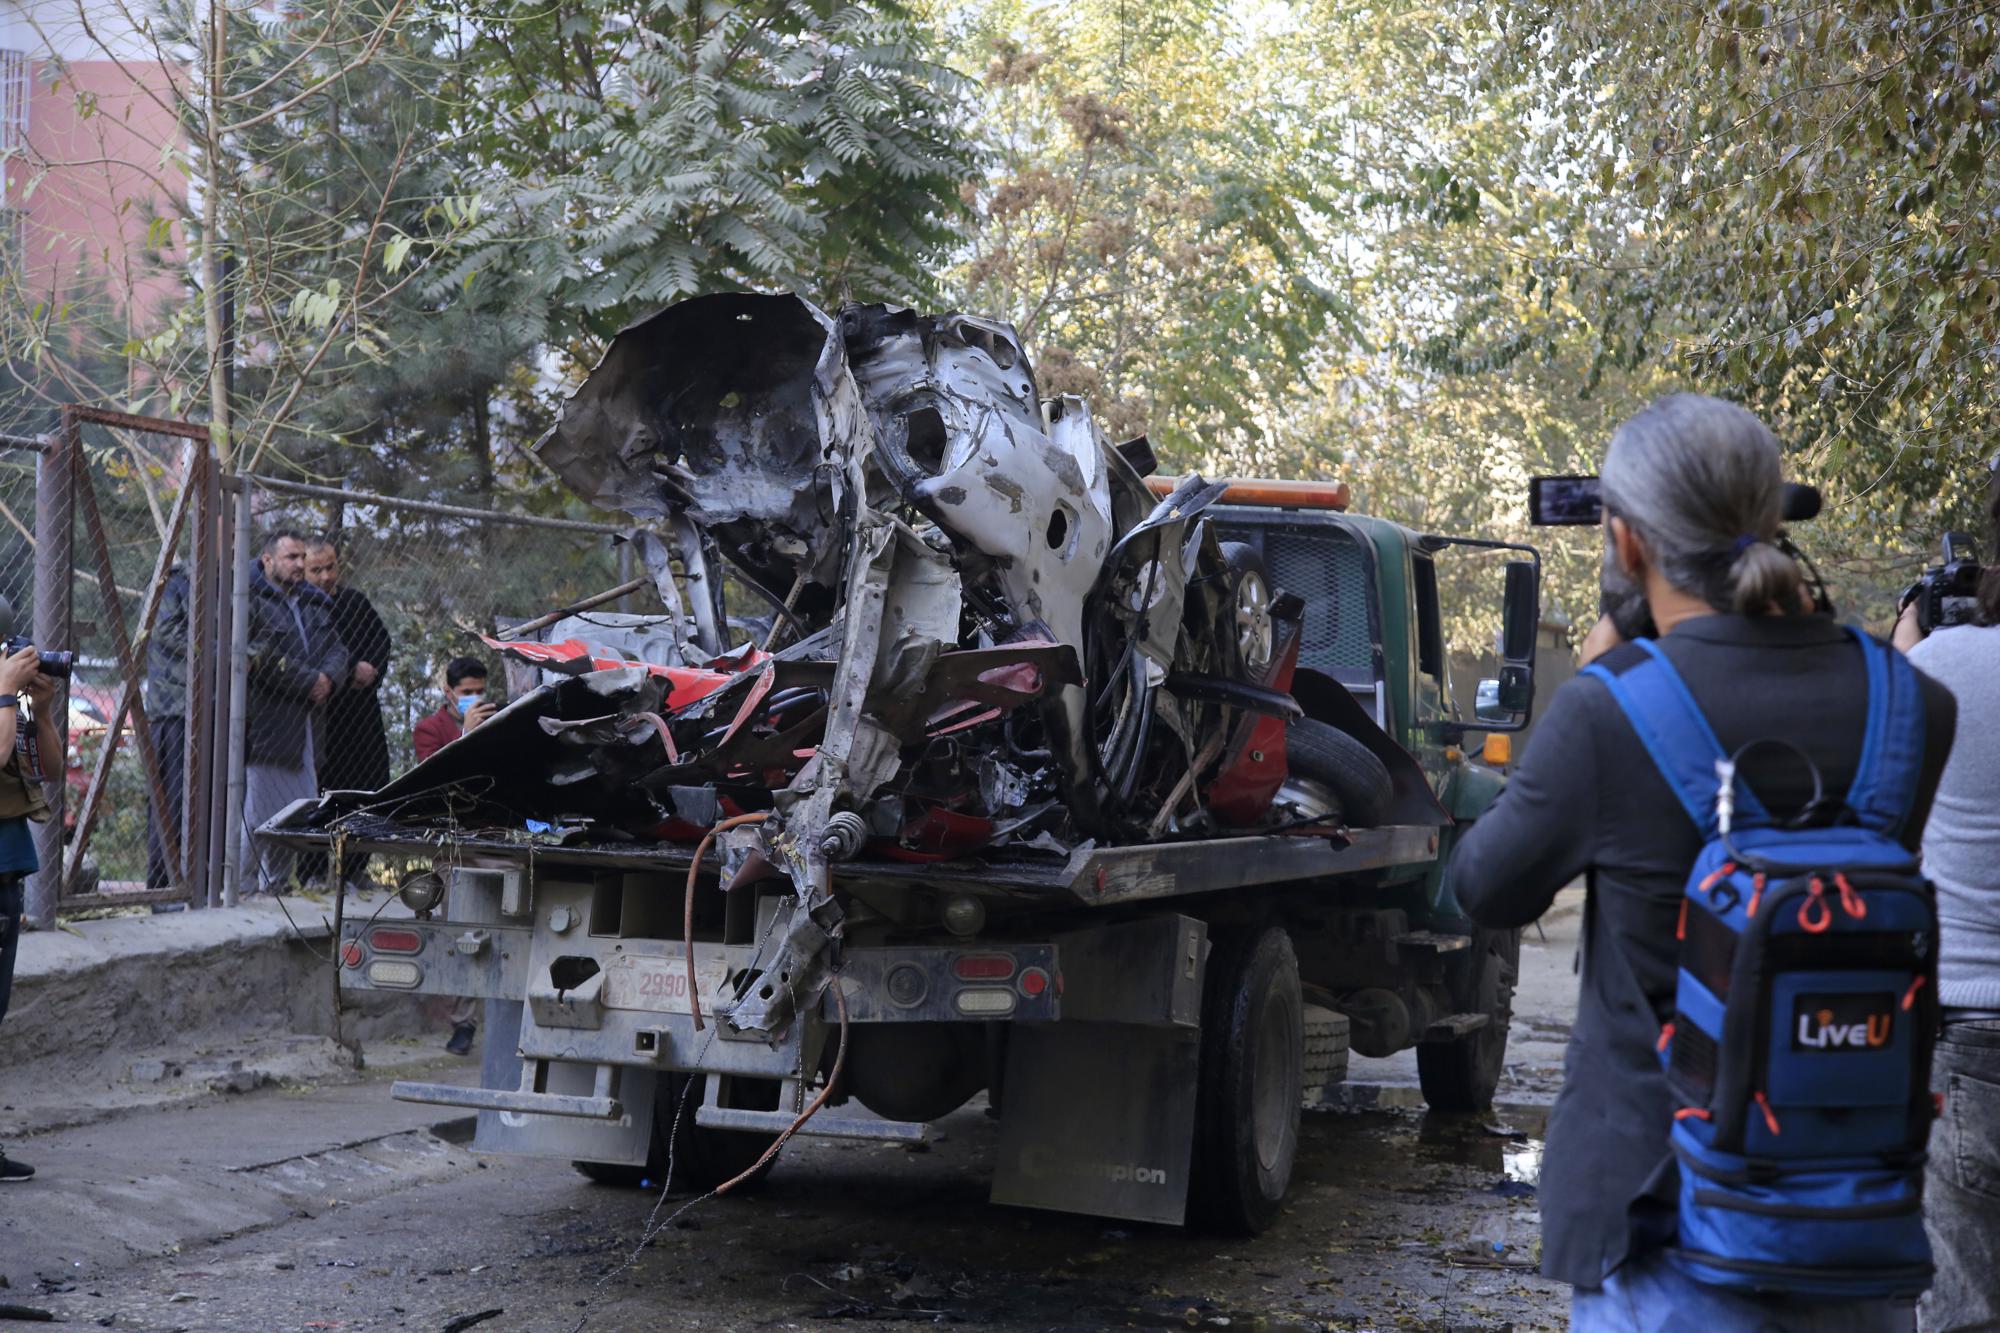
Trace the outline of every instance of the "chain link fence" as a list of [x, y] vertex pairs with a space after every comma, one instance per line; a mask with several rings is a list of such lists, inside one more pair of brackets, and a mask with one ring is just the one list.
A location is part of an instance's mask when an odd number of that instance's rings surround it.
[[[324, 879], [324, 866], [289, 862], [282, 882], [261, 883], [259, 849], [247, 835], [266, 813], [245, 802], [274, 755], [270, 741], [290, 711], [312, 748], [293, 757], [296, 795], [383, 784], [415, 763], [418, 723], [449, 708], [444, 668], [465, 656], [484, 665], [491, 703], [507, 701], [510, 671], [480, 639], [625, 584], [630, 588], [603, 611], [657, 612], [660, 604], [611, 524], [527, 513], [527, 496], [386, 495], [269, 476], [224, 477], [212, 459], [205, 427], [71, 406], [33, 428], [0, 434], [0, 592], [13, 616], [0, 628], [73, 659], [51, 702], [61, 755], [41, 757], [53, 818], [35, 828], [41, 869], [29, 886], [29, 919], [46, 927], [57, 914], [182, 902], [198, 907], [233, 900], [236, 889], [289, 888]], [[274, 655], [292, 669], [326, 667], [327, 689], [287, 691], [268, 666]], [[398, 866], [346, 866], [350, 880], [393, 882]], [[233, 591], [241, 582], [251, 614], [239, 626]], [[516, 689], [533, 680], [516, 668]]]
[[[209, 811], [182, 814], [172, 799], [187, 785], [187, 766], [202, 760], [182, 744], [189, 691], [153, 716], [145, 690], [146, 660], [167, 570], [190, 559], [202, 529], [213, 539], [215, 517], [204, 428], [73, 406], [62, 409], [53, 429], [33, 436], [7, 435], [0, 450], [0, 592], [7, 600], [6, 632], [34, 641], [57, 684], [50, 701], [57, 742], [36, 752], [53, 817], [35, 827], [39, 869], [30, 886], [30, 913], [45, 924], [59, 901], [69, 911], [186, 899], [202, 878]], [[213, 676], [216, 645], [206, 634], [193, 652], [205, 680]], [[32, 704], [19, 715], [20, 733], [33, 739], [38, 731]], [[177, 817], [149, 825], [149, 811], [172, 807]], [[201, 609], [215, 605], [211, 586]]]

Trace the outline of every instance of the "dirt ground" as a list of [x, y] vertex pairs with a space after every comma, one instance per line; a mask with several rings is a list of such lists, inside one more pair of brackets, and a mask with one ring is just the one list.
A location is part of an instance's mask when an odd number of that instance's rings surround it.
[[413, 1329], [429, 1333], [716, 1329], [836, 1329], [919, 1323], [1010, 1330], [1179, 1329], [1519, 1329], [1563, 1327], [1568, 1291], [1534, 1276], [1539, 1138], [1573, 998], [1573, 921], [1527, 938], [1521, 1006], [1501, 1106], [1489, 1117], [1430, 1117], [1419, 1109], [1408, 1061], [1357, 1061], [1347, 1108], [1309, 1112], [1289, 1206], [1273, 1230], [1251, 1241], [992, 1206], [985, 1196], [997, 1128], [976, 1103], [942, 1123], [942, 1139], [921, 1153], [900, 1146], [799, 1139], [757, 1190], [680, 1210], [684, 1197], [592, 1186], [561, 1161], [475, 1158], [435, 1112], [390, 1101], [385, 1079], [327, 1088], [269, 1089], [12, 1142], [43, 1175], [0, 1196], [0, 1301], [45, 1309], [66, 1322], [140, 1331]]

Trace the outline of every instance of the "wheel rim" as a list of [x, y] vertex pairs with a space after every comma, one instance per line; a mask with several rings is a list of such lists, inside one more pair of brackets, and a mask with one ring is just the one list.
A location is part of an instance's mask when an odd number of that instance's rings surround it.
[[1263, 576], [1255, 570], [1245, 570], [1237, 582], [1234, 616], [1239, 660], [1248, 671], [1261, 671], [1269, 662], [1272, 654], [1274, 635], [1268, 586]]
[[1290, 1130], [1302, 1094], [1292, 1083], [1296, 1062], [1289, 1058], [1292, 1035], [1284, 997], [1274, 991], [1266, 994], [1260, 1009], [1254, 1043], [1253, 1101], [1252, 1129], [1257, 1160], [1266, 1172], [1276, 1171], [1282, 1163]]

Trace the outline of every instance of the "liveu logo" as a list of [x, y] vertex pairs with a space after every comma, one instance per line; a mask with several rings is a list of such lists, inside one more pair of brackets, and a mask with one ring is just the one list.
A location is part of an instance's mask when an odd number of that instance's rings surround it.
[[1893, 1037], [1894, 1002], [1892, 996], [1799, 996], [1794, 1009], [1791, 1046], [1799, 1050], [1836, 1051], [1857, 1051], [1876, 1050], [1886, 1047]]

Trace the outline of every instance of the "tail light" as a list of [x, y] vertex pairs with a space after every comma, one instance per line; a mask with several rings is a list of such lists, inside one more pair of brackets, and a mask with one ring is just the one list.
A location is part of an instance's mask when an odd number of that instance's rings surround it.
[[1003, 982], [1013, 979], [1017, 965], [1015, 959], [1009, 954], [967, 954], [959, 957], [953, 961], [953, 973], [959, 980], [969, 982]]
[[425, 937], [420, 931], [398, 927], [376, 927], [368, 933], [368, 943], [376, 952], [398, 954], [416, 954], [422, 951]]

